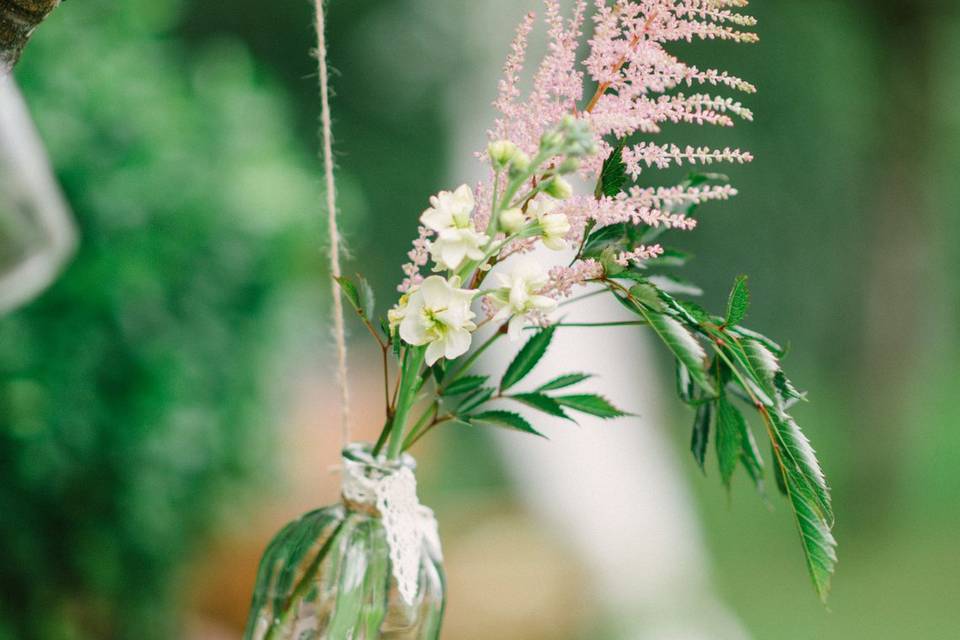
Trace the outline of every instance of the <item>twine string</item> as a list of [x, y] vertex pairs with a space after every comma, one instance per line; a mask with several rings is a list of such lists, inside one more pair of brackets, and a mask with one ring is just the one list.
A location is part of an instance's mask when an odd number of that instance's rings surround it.
[[329, 101], [329, 92], [325, 30], [324, 0], [315, 0], [318, 69], [320, 82], [322, 144], [322, 153], [324, 166], [329, 245], [329, 262], [332, 279], [331, 287], [333, 307], [334, 335], [338, 363], [337, 374], [340, 397], [341, 449], [345, 448], [350, 441], [349, 390], [348, 386], [347, 355], [343, 305], [338, 279], [341, 275], [340, 258], [340, 248], [341, 240], [337, 219], [336, 198], [332, 144], [332, 128]]

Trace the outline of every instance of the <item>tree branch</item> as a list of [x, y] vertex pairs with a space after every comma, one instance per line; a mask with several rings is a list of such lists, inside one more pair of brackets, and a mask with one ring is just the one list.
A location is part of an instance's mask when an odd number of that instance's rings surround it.
[[60, 4], [62, 0], [0, 0], [0, 76], [5, 75], [12, 69], [19, 59], [22, 52], [32, 34], [42, 21]]

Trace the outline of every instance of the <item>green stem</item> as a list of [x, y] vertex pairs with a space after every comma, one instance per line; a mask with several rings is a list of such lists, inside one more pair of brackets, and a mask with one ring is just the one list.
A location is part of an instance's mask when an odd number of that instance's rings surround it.
[[385, 422], [377, 441], [372, 450], [372, 455], [375, 459], [379, 455], [386, 442], [391, 430], [392, 420], [389, 416]]
[[403, 450], [408, 449], [419, 437], [425, 426], [428, 429], [435, 419], [439, 408], [439, 401], [435, 400], [420, 417], [415, 424], [409, 431], [404, 441]]
[[408, 415], [417, 389], [421, 367], [423, 363], [425, 354], [425, 347], [409, 347], [405, 355], [401, 375], [401, 380], [389, 442], [388, 456], [389, 460], [396, 460], [401, 453], [403, 441], [403, 433]]
[[404, 446], [404, 451], [408, 450], [416, 444], [419, 440], [433, 429], [440, 425], [453, 420], [453, 417], [449, 416], [438, 420], [436, 419], [429, 424], [421, 433], [412, 438], [408, 438]]

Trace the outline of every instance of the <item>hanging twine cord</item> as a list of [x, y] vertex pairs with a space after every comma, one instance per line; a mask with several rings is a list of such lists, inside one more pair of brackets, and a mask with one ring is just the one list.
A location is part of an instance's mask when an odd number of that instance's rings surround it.
[[333, 280], [331, 287], [333, 303], [334, 337], [337, 351], [338, 367], [338, 383], [340, 395], [341, 441], [342, 449], [350, 442], [349, 395], [347, 361], [347, 351], [342, 298], [340, 294], [340, 286], [336, 280], [341, 276], [340, 257], [340, 247], [341, 241], [337, 219], [336, 198], [332, 144], [332, 128], [329, 101], [329, 91], [325, 34], [325, 25], [324, 0], [315, 0], [317, 43], [317, 53], [321, 99], [322, 150], [325, 174], [326, 203], [328, 218], [329, 252], [330, 269]]

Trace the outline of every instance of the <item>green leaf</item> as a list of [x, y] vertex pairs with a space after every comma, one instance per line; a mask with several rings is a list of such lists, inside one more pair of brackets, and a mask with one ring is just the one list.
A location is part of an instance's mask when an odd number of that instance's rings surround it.
[[775, 481], [778, 489], [784, 496], [788, 496], [788, 491], [782, 467], [781, 466], [778, 461], [779, 456], [777, 455], [775, 447], [771, 441], [771, 453], [772, 457], [775, 462], [773, 465]]
[[494, 387], [482, 387], [473, 392], [463, 399], [457, 409], [457, 413], [463, 414], [475, 409], [492, 398], [495, 391]]
[[691, 451], [700, 468], [705, 471], [705, 462], [713, 411], [713, 403], [703, 403], [698, 408], [695, 417], [691, 440]]
[[375, 306], [375, 300], [373, 290], [368, 281], [364, 277], [357, 275], [359, 287], [350, 278], [343, 276], [335, 279], [339, 286], [341, 292], [351, 306], [360, 317], [372, 319]]
[[793, 418], [785, 413], [777, 411], [768, 413], [773, 437], [773, 451], [783, 484], [794, 511], [805, 554], [805, 559], [815, 587], [821, 599], [825, 601], [836, 561], [836, 543], [831, 532], [833, 516], [828, 487], [812, 448]]
[[678, 396], [685, 404], [692, 404], [695, 400], [694, 396], [695, 390], [694, 384], [688, 369], [680, 361], [675, 361], [675, 379]]
[[776, 457], [783, 468], [788, 489], [794, 484], [813, 500], [825, 519], [832, 521], [833, 515], [829, 490], [825, 478], [814, 451], [808, 440], [792, 417], [781, 411], [768, 412], [773, 430]]
[[603, 164], [595, 193], [597, 200], [603, 196], [614, 197], [620, 193], [628, 182], [627, 169], [622, 157], [622, 152], [626, 142], [626, 138], [621, 138], [616, 146]]
[[357, 289], [353, 282], [348, 277], [342, 276], [334, 279], [339, 284], [341, 292], [351, 306], [357, 313], [362, 315], [362, 307], [359, 294]]
[[747, 424], [741, 412], [729, 401], [725, 395], [721, 395], [717, 402], [717, 429], [715, 442], [721, 478], [724, 484], [729, 487], [732, 476], [742, 453], [744, 433], [747, 429]]
[[764, 335], [741, 326], [728, 327], [728, 330], [740, 337], [752, 339], [761, 343], [778, 357], [783, 357], [785, 354], [785, 349], [777, 343]]
[[489, 376], [479, 375], [472, 375], [459, 378], [452, 382], [443, 389], [442, 395], [447, 396], [452, 396], [459, 395], [470, 392], [483, 385], [488, 380]]
[[618, 409], [601, 396], [593, 394], [575, 394], [555, 397], [556, 402], [573, 410], [606, 419], [621, 417], [629, 414]]
[[598, 258], [606, 248], [611, 247], [625, 249], [627, 245], [628, 224], [624, 223], [616, 223], [595, 230], [589, 235], [582, 252], [583, 257], [590, 258]]
[[508, 389], [520, 381], [529, 374], [543, 356], [550, 344], [555, 330], [555, 326], [550, 326], [534, 334], [520, 350], [508, 367], [500, 383], [501, 391]]
[[638, 283], [631, 287], [629, 291], [631, 296], [637, 301], [641, 303], [645, 306], [657, 312], [661, 312], [666, 308], [660, 292], [653, 284], [645, 281]]
[[560, 376], [537, 388], [536, 391], [541, 392], [565, 388], [577, 384], [593, 377], [593, 374], [577, 373], [573, 373]]
[[522, 393], [509, 396], [512, 399], [523, 403], [531, 407], [553, 416], [570, 420], [571, 419], [565, 412], [563, 408], [557, 400], [541, 393]]
[[715, 396], [716, 392], [707, 374], [705, 367], [706, 353], [702, 346], [692, 334], [677, 320], [667, 315], [650, 310], [642, 305], [638, 305], [637, 310], [654, 330], [665, 345], [669, 348], [676, 358], [680, 362], [687, 368], [693, 380], [710, 396]]
[[731, 326], [739, 324], [745, 316], [750, 302], [750, 295], [747, 283], [747, 276], [743, 275], [737, 277], [728, 299], [725, 326]]
[[765, 492], [763, 478], [763, 461], [756, 441], [753, 434], [744, 420], [743, 427], [742, 438], [741, 461], [751, 479], [759, 492], [763, 495]]
[[512, 412], [500, 410], [492, 410], [469, 417], [471, 423], [483, 423], [515, 430], [543, 437], [545, 437], [533, 428], [528, 421], [518, 414]]

